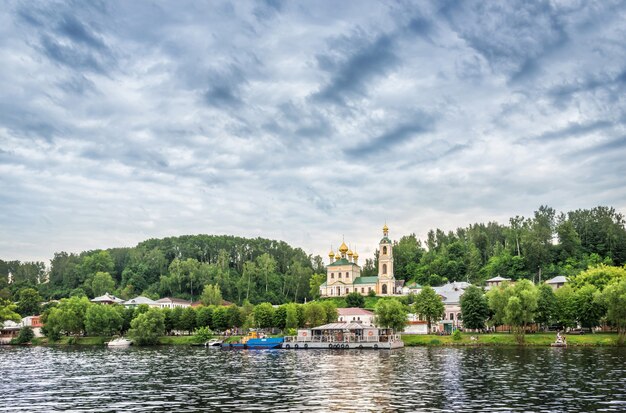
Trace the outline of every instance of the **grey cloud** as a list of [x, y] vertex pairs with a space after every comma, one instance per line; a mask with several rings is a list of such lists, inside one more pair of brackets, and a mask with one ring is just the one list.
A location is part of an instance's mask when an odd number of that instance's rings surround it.
[[313, 95], [314, 100], [342, 104], [346, 97], [363, 96], [368, 82], [376, 76], [384, 75], [400, 61], [393, 49], [393, 40], [387, 35], [381, 35], [365, 46], [358, 50], [341, 63], [331, 63], [327, 55], [318, 59], [322, 68], [332, 69], [337, 66], [337, 71], [332, 74], [330, 82]]
[[346, 150], [347, 155], [356, 157], [365, 156], [369, 156], [393, 149], [397, 146], [402, 144], [417, 136], [425, 134], [432, 131], [434, 126], [434, 121], [430, 116], [419, 112], [411, 121], [400, 125], [359, 145]]
[[520, 142], [535, 141], [545, 142], [556, 141], [588, 134], [589, 133], [613, 127], [613, 123], [605, 120], [599, 120], [583, 124], [577, 122], [571, 123], [566, 127], [559, 129], [546, 132], [534, 137], [520, 140]]

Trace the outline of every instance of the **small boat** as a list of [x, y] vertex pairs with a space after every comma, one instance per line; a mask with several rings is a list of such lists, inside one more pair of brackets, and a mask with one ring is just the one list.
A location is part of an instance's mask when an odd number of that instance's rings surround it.
[[260, 336], [257, 332], [253, 331], [248, 334], [247, 336], [242, 338], [240, 342], [236, 343], [225, 343], [221, 344], [222, 348], [241, 349], [272, 349], [281, 348], [283, 341], [283, 337], [277, 338], [268, 338]]
[[561, 336], [560, 332], [558, 333], [557, 334], [556, 340], [553, 344], [552, 342], [551, 345], [553, 347], [567, 347], [567, 344], [565, 336]]
[[217, 347], [222, 345], [223, 344], [223, 340], [214, 338], [204, 343], [206, 344], [203, 344], [207, 347]]
[[132, 341], [124, 338], [123, 337], [119, 337], [112, 340], [107, 343], [108, 348], [109, 347], [127, 347], [131, 345], [132, 345]]

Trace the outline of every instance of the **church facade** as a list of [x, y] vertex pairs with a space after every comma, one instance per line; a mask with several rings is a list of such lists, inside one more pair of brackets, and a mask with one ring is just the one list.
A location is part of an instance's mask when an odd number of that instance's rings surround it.
[[398, 286], [394, 276], [393, 267], [393, 245], [388, 236], [389, 229], [386, 224], [383, 228], [383, 237], [379, 244], [378, 276], [361, 277], [361, 268], [358, 263], [359, 254], [350, 250], [343, 241], [337, 252], [330, 250], [329, 255], [329, 264], [327, 268], [327, 280], [320, 287], [320, 297], [335, 297], [344, 296], [350, 293], [356, 292], [367, 296], [372, 290], [377, 295], [393, 295], [399, 293]]

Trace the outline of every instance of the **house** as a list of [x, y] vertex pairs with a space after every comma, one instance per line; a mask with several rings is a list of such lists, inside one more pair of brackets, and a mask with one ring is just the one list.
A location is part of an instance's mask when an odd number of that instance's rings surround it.
[[112, 295], [107, 292], [103, 295], [90, 300], [91, 302], [96, 303], [108, 305], [115, 304], [120, 304], [124, 302], [125, 301], [121, 299]]
[[435, 291], [442, 299], [445, 309], [443, 319], [439, 321], [436, 326], [433, 326], [433, 331], [450, 333], [458, 327], [462, 326], [461, 315], [460, 299], [464, 292], [470, 285], [468, 282], [453, 282], [437, 287], [432, 287]]
[[130, 308], [134, 308], [138, 306], [143, 304], [147, 305], [152, 308], [160, 308], [160, 304], [153, 300], [149, 298], [141, 296], [139, 296], [132, 299], [125, 301], [122, 303], [125, 307]]
[[9, 320], [5, 321], [0, 329], [0, 344], [8, 344], [11, 340], [19, 335], [20, 330], [24, 327], [30, 327], [33, 331], [35, 337], [43, 337], [41, 330], [43, 326], [39, 314], [34, 316], [30, 316], [24, 317], [21, 321], [17, 323], [13, 321]]
[[351, 308], [338, 308], [338, 317], [337, 322], [344, 323], [358, 323], [364, 326], [374, 326], [374, 313], [370, 311], [356, 307]]
[[407, 284], [402, 287], [402, 293], [403, 295], [414, 294], [418, 294], [422, 291], [422, 286], [416, 282], [412, 282]]
[[494, 287], [496, 287], [500, 285], [504, 282], [511, 282], [511, 279], [502, 277], [500, 276], [496, 276], [486, 281], [486, 285], [485, 290], [488, 290]]
[[404, 329], [403, 334], [428, 334], [428, 327], [427, 322], [423, 320], [416, 314], [407, 314], [407, 324]]
[[545, 283], [552, 287], [553, 290], [556, 290], [564, 286], [568, 281], [566, 277], [564, 276], [557, 276], [549, 280], [545, 281]]
[[159, 306], [161, 308], [170, 308], [172, 309], [178, 307], [187, 308], [185, 307], [190, 307], [192, 303], [189, 301], [182, 299], [166, 297], [158, 300], [156, 302]]

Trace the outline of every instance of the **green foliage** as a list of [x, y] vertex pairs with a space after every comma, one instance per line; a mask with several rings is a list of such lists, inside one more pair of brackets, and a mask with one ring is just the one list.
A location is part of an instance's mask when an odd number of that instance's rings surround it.
[[321, 303], [321, 304], [324, 310], [325, 316], [324, 324], [325, 323], [332, 323], [337, 322], [338, 317], [338, 313], [337, 308], [334, 302], [330, 301], [325, 301]]
[[317, 302], [311, 302], [303, 306], [306, 322], [310, 328], [315, 327], [325, 324], [327, 321], [327, 313], [325, 307], [321, 303]]
[[189, 333], [193, 331], [196, 327], [196, 310], [192, 307], [185, 307], [180, 317], [179, 327], [180, 329]]
[[57, 337], [61, 334], [66, 334], [81, 335], [85, 330], [85, 318], [87, 310], [90, 306], [95, 306], [85, 297], [72, 297], [68, 299], [62, 299], [56, 307], [51, 308], [46, 317], [45, 323], [46, 327], [46, 332], [52, 337]]
[[348, 307], [358, 307], [363, 308], [365, 304], [365, 299], [360, 293], [356, 292], [351, 292], [353, 293], [350, 293], [345, 297], [346, 303]]
[[204, 327], [212, 327], [212, 319], [214, 307], [208, 307], [202, 306], [197, 309], [196, 314], [196, 324], [199, 328]]
[[31, 341], [35, 336], [33, 331], [31, 327], [27, 326], [23, 326], [20, 330], [18, 335], [15, 340], [15, 344], [25, 344], [31, 342]]
[[40, 305], [43, 300], [38, 291], [33, 288], [22, 288], [18, 293], [17, 312], [23, 317], [39, 314], [40, 310]]
[[485, 322], [489, 315], [489, 307], [486, 299], [481, 289], [472, 285], [465, 290], [460, 300], [461, 311], [463, 320], [463, 327], [470, 329], [483, 329], [485, 326]]
[[148, 345], [154, 345], [158, 343], [159, 337], [163, 335], [165, 331], [165, 315], [160, 309], [152, 308], [148, 312], [138, 315], [131, 323], [131, 328], [128, 333], [134, 343], [141, 346]]
[[390, 328], [396, 331], [402, 331], [407, 323], [407, 311], [404, 305], [396, 299], [390, 299], [386, 300], [379, 300], [376, 305], [375, 310], [375, 322], [378, 327]]
[[276, 309], [274, 315], [273, 326], [282, 330], [285, 329], [286, 325], [287, 309], [287, 305], [283, 305], [277, 308]]
[[625, 278], [620, 280], [614, 280], [604, 288], [602, 298], [603, 304], [607, 309], [607, 320], [618, 328], [619, 335], [618, 344], [624, 345], [626, 341], [626, 282]]
[[556, 308], [555, 312], [556, 316], [556, 322], [563, 328], [568, 327], [572, 327], [576, 325], [576, 310], [574, 300], [574, 290], [571, 285], [566, 285], [555, 291], [556, 304]]
[[316, 273], [311, 276], [309, 283], [309, 296], [314, 299], [319, 298], [319, 289], [322, 284], [326, 281], [326, 274], [320, 273]]
[[229, 326], [232, 327], [238, 328], [242, 327], [245, 321], [245, 317], [243, 312], [240, 308], [235, 305], [227, 306], [227, 314]]
[[427, 321], [428, 327], [429, 333], [431, 330], [432, 323], [442, 318], [444, 314], [445, 307], [439, 295], [429, 286], [425, 286], [415, 298], [414, 308], [414, 312]]
[[513, 285], [506, 285], [502, 288], [498, 288], [488, 291], [494, 295], [488, 295], [488, 300], [495, 319], [501, 320], [512, 328], [512, 329], [518, 341], [523, 344], [527, 325], [533, 322], [537, 308], [538, 302], [538, 290], [529, 280], [521, 280]]
[[535, 317], [535, 321], [541, 325], [546, 326], [550, 324], [555, 318], [557, 314], [557, 299], [552, 288], [548, 285], [544, 283], [538, 287], [538, 298], [537, 309]]
[[96, 272], [91, 283], [91, 288], [95, 297], [100, 296], [113, 291], [115, 287], [115, 282], [110, 274], [107, 272], [98, 271], [100, 272]]
[[573, 305], [575, 309], [576, 319], [581, 325], [582, 327], [591, 329], [599, 324], [606, 311], [601, 299], [599, 290], [592, 284], [586, 284], [576, 290], [573, 295]]
[[274, 313], [275, 311], [273, 307], [270, 303], [261, 303], [255, 307], [253, 312], [255, 321], [258, 328], [269, 328], [273, 327], [274, 323]]
[[204, 326], [205, 327], [200, 327], [195, 330], [194, 335], [194, 341], [199, 344], [204, 343], [205, 343], [213, 336], [212, 332], [208, 327]]
[[96, 305], [92, 304], [87, 309], [85, 315], [85, 329], [88, 335], [95, 336], [110, 336], [121, 331], [122, 329], [124, 320], [121, 312], [116, 309], [114, 305]]
[[214, 330], [220, 331], [224, 331], [229, 328], [229, 321], [228, 317], [227, 308], [222, 306], [219, 306], [214, 309], [212, 317], [212, 326]]
[[460, 331], [460, 330], [456, 329], [452, 334], [452, 339], [455, 341], [461, 341], [462, 339], [462, 335]]
[[216, 305], [222, 305], [222, 300], [223, 302], [220, 286], [218, 285], [207, 284], [204, 287], [200, 300], [204, 306]]
[[16, 312], [17, 306], [8, 300], [4, 299], [0, 299], [0, 324], [4, 323], [4, 321], [10, 320], [18, 323], [21, 319], [21, 315]]
[[369, 297], [376, 297], [376, 293], [375, 293], [374, 289], [373, 289], [369, 291], [368, 294]]
[[298, 317], [298, 308], [299, 306], [294, 303], [286, 304], [286, 315], [285, 328], [290, 329], [297, 329], [300, 325]]
[[626, 279], [626, 267], [616, 267], [599, 264], [588, 269], [571, 278], [571, 283], [573, 287], [578, 288], [588, 285], [593, 285], [596, 289], [601, 290], [607, 285], [615, 280], [622, 280]]

